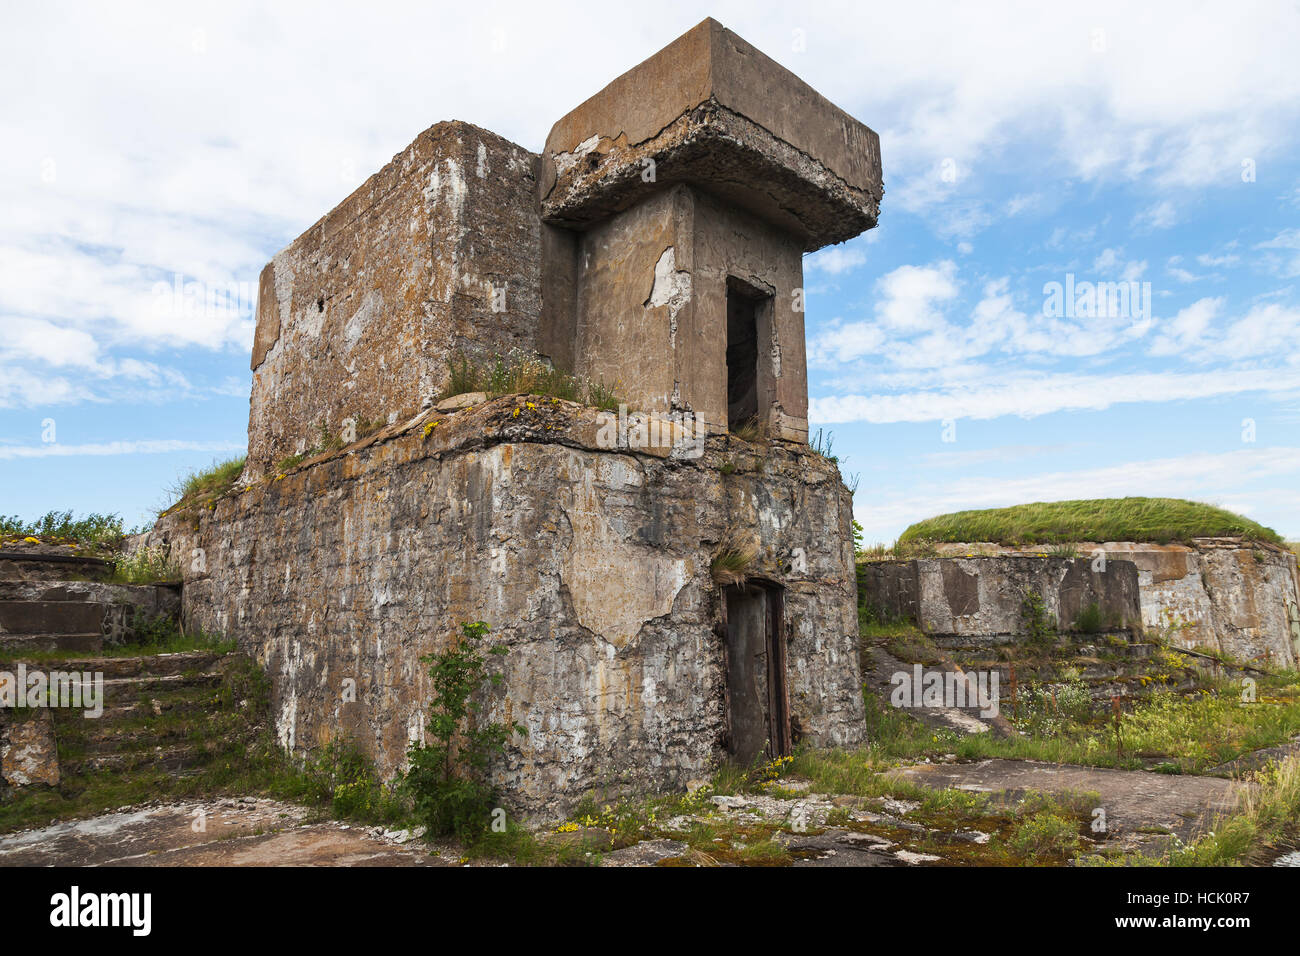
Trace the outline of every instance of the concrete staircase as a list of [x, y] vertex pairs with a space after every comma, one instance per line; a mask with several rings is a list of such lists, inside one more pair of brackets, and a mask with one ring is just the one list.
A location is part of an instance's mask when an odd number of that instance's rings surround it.
[[[6, 786], [19, 787], [39, 783], [76, 791], [92, 784], [110, 784], [113, 779], [137, 781], [197, 774], [225, 759], [242, 760], [265, 721], [265, 700], [256, 667], [243, 654], [202, 650], [176, 653], [120, 657], [63, 658], [42, 662], [37, 655], [24, 664], [29, 669], [55, 670], [102, 677], [102, 708], [98, 714], [85, 708], [54, 707], [24, 714], [0, 712], [0, 798]], [[21, 768], [9, 758], [18, 744], [24, 758]]]
[[67, 554], [0, 549], [0, 652], [39, 654], [54, 652], [93, 653], [129, 641], [134, 621], [180, 613], [179, 585], [125, 585], [106, 583], [112, 565], [100, 559]]
[[54, 720], [61, 772], [71, 776], [145, 769], [181, 774], [199, 770], [218, 753], [250, 739], [253, 729], [240, 712], [239, 702], [231, 699], [226, 683], [230, 665], [237, 662], [236, 655], [199, 651], [125, 658], [96, 658], [64, 662], [63, 668], [103, 673], [103, 712], [97, 719], [76, 711], [57, 712]]

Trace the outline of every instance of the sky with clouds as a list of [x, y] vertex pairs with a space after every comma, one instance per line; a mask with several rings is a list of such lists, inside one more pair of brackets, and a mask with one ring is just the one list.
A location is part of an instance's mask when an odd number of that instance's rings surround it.
[[[1300, 539], [1300, 69], [1295, 61], [1300, 12], [1295, 4], [689, 4], [548, 6], [531, 4], [214, 4], [28, 5], [7, 10], [0, 73], [7, 94], [0, 106], [0, 252], [0, 513], [34, 517], [52, 508], [120, 512], [130, 524], [147, 522], [181, 472], [242, 452], [246, 441], [253, 298], [261, 265], [432, 123], [465, 119], [538, 151], [553, 120], [708, 15], [716, 17], [881, 134], [886, 190], [878, 229], [805, 258], [811, 418], [832, 437], [869, 541], [890, 541], [912, 521], [943, 511], [1037, 500], [1139, 494], [1189, 497], [1224, 505]], [[183, 293], [188, 282], [223, 293], [217, 305], [196, 310]]]

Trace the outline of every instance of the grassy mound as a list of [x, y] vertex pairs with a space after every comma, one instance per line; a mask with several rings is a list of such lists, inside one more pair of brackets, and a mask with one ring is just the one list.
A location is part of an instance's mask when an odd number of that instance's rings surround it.
[[1033, 503], [1005, 508], [963, 511], [930, 518], [909, 526], [898, 539], [900, 543], [925, 541], [944, 542], [990, 542], [1007, 545], [1046, 544], [1088, 541], [1188, 542], [1195, 537], [1234, 536], [1280, 544], [1283, 540], [1276, 532], [1242, 516], [1214, 506], [1180, 499], [1134, 497]]

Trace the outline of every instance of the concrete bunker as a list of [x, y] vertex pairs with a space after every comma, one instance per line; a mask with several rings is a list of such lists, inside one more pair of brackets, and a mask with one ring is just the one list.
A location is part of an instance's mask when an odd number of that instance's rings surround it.
[[[428, 721], [429, 682], [420, 657], [445, 646], [462, 621], [487, 621], [508, 652], [484, 715], [528, 726], [492, 773], [508, 805], [529, 815], [558, 816], [594, 786], [639, 790], [682, 787], [727, 760], [788, 753], [796, 736], [818, 746], [855, 746], [864, 735], [851, 537], [852, 499], [834, 463], [808, 448], [801, 255], [875, 226], [882, 192], [878, 136], [717, 22], [708, 19], [558, 120], [539, 155], [465, 122], [437, 123], [264, 268], [257, 311], [247, 467], [236, 491], [194, 514], [181, 509], [160, 518], [155, 534], [181, 556], [203, 548], [206, 565], [183, 562], [186, 619], [234, 638], [268, 668], [280, 741], [299, 752], [348, 736], [393, 775]], [[451, 361], [518, 351], [583, 379], [606, 383], [637, 412], [690, 413], [708, 432], [696, 454], [602, 443], [599, 409], [522, 395], [448, 395]], [[729, 593], [712, 579], [712, 562], [729, 547], [753, 553], [747, 589]], [[379, 423], [363, 439], [314, 449], [310, 443], [349, 420]], [[749, 419], [762, 434], [734, 434]]]

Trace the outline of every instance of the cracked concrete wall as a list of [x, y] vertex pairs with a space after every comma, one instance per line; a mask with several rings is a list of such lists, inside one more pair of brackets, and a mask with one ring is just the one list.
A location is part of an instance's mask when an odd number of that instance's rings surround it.
[[655, 194], [576, 237], [576, 373], [606, 383], [634, 407], [655, 412], [691, 410], [713, 430], [727, 430], [727, 289], [729, 277], [738, 279], [755, 292], [772, 297], [759, 322], [760, 413], [774, 437], [801, 442], [807, 438], [807, 392], [802, 311], [796, 311], [802, 284], [802, 250], [798, 240], [743, 212], [733, 210], [691, 187], [680, 185]]
[[1141, 620], [1137, 567], [1131, 561], [1109, 560], [1104, 571], [1093, 570], [1090, 559], [1004, 556], [865, 562], [859, 572], [860, 602], [912, 620], [927, 634], [983, 640], [1004, 640], [1025, 634], [1021, 613], [1022, 596], [1033, 589], [1043, 600], [1046, 611], [1062, 630], [1071, 630], [1082, 611], [1095, 601], [1109, 627], [1133, 627]]
[[[1019, 563], [1072, 561], [1089, 567], [1098, 553], [1106, 555], [1107, 568], [1117, 564], [1134, 569], [1138, 611], [1129, 615], [1148, 630], [1165, 633], [1170, 641], [1190, 649], [1207, 648], [1240, 659], [1293, 668], [1300, 657], [1300, 581], [1294, 553], [1273, 545], [1234, 538], [1198, 538], [1191, 545], [1136, 542], [1078, 542], [1073, 545], [1085, 559], [1054, 559], [1029, 549], [1006, 548], [992, 543], [947, 543], [937, 546], [947, 556], [927, 561], [865, 563], [859, 568], [860, 600], [905, 616], [920, 618], [922, 629], [939, 633], [967, 633], [954, 627], [974, 628], [970, 633], [989, 633], [1012, 625]], [[997, 624], [980, 624], [958, 605], [968, 589], [952, 589], [950, 566], [978, 577], [978, 606], [986, 607], [985, 594], [1005, 591]], [[1068, 623], [1077, 617], [1078, 602], [1073, 599], [1055, 613]], [[978, 551], [984, 557], [957, 557]], [[1054, 592], [1052, 580], [1043, 581]]]
[[[598, 449], [596, 411], [561, 402], [541, 403], [508, 397], [438, 420], [423, 415], [342, 451], [321, 457], [280, 479], [263, 480], [220, 499], [213, 511], [176, 512], [161, 519], [150, 543], [168, 545], [184, 567], [186, 621], [230, 635], [265, 665], [273, 680], [277, 732], [286, 746], [304, 752], [337, 735], [355, 738], [388, 774], [402, 766], [408, 740], [422, 732], [429, 687], [420, 656], [442, 647], [460, 621], [486, 620], [510, 653], [501, 660], [506, 682], [491, 698], [491, 714], [527, 725], [495, 772], [511, 807], [536, 816], [561, 815], [585, 790], [605, 784], [641, 790], [676, 788], [715, 769], [725, 754], [720, 592], [710, 579], [710, 561], [723, 542], [748, 541], [757, 549], [756, 572], [787, 587], [790, 704], [806, 740], [828, 746], [860, 743], [863, 729], [850, 539], [851, 498], [832, 462], [796, 448], [752, 446], [723, 435], [710, 439], [703, 458], [693, 460]], [[187, 556], [203, 547], [207, 569], [199, 573]], [[348, 679], [355, 681], [355, 701], [346, 697]], [[440, 421], [425, 438], [425, 419]]]
[[1139, 568], [1143, 624], [1159, 631], [1173, 623], [1181, 625], [1168, 634], [1173, 641], [1190, 648], [1209, 647], [1240, 660], [1265, 662], [1292, 668], [1300, 657], [1300, 594], [1297, 587], [1296, 557], [1293, 553], [1272, 545], [1232, 538], [1201, 538], [1189, 546], [1125, 542], [1084, 545], [1134, 562]]
[[462, 122], [443, 122], [426, 131], [343, 202], [272, 259], [261, 275], [252, 368], [254, 372], [249, 419], [249, 477], [262, 476], [283, 458], [314, 447], [321, 427], [337, 437], [345, 419], [388, 421], [410, 418], [446, 385], [449, 359], [458, 352], [478, 359], [517, 348], [534, 350], [541, 309], [541, 228], [536, 207], [536, 155], [492, 133]]

